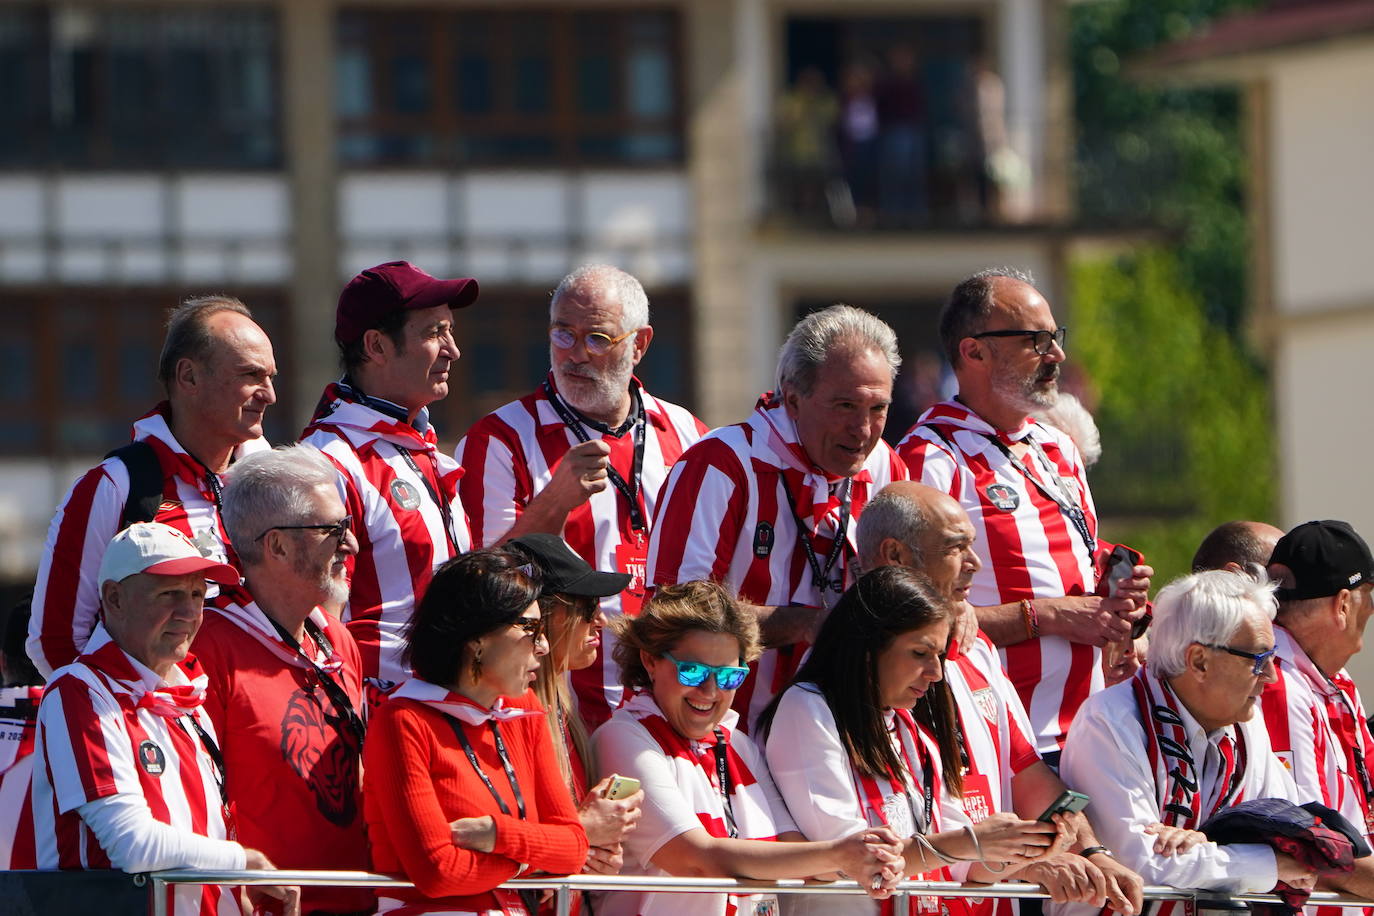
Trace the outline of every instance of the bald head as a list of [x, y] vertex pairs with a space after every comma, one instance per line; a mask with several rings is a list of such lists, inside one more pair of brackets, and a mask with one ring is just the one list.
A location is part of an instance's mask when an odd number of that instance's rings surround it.
[[1223, 569], [1250, 575], [1257, 565], [1261, 570], [1267, 566], [1276, 544], [1285, 532], [1274, 526], [1258, 521], [1236, 520], [1224, 523], [1216, 528], [1203, 539], [1194, 556], [1191, 566], [1194, 572]]
[[965, 600], [971, 579], [981, 564], [973, 550], [975, 531], [962, 507], [946, 493], [913, 481], [899, 481], [888, 485], [866, 504], [859, 518], [857, 540], [860, 564], [866, 571], [886, 565], [905, 566], [924, 573], [944, 596], [957, 600]]

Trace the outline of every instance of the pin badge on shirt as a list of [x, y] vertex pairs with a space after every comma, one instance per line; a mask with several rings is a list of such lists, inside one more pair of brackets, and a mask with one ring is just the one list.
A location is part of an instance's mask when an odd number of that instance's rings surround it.
[[1008, 485], [999, 483], [989, 485], [985, 490], [985, 494], [991, 503], [998, 509], [1004, 511], [1014, 511], [1019, 505], [1019, 495], [1014, 488]]
[[400, 479], [396, 479], [391, 482], [390, 489], [393, 499], [402, 509], [411, 510], [419, 508], [421, 501], [419, 491], [412, 485], [406, 481]]
[[165, 769], [165, 754], [159, 746], [150, 740], [145, 740], [138, 746], [138, 761], [145, 771], [151, 775], [161, 776]]
[[753, 544], [753, 549], [755, 556], [760, 558], [769, 556], [773, 548], [775, 536], [773, 526], [767, 522], [760, 522], [756, 527]]

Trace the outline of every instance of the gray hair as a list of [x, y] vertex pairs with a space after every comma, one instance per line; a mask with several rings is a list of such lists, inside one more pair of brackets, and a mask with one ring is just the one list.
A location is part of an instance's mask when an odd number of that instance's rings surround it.
[[1275, 615], [1274, 585], [1266, 578], [1260, 581], [1245, 575], [1225, 570], [1212, 570], [1192, 574], [1173, 581], [1158, 593], [1154, 605], [1147, 665], [1158, 678], [1176, 677], [1186, 669], [1186, 651], [1192, 644], [1226, 645], [1246, 622], [1259, 614], [1271, 622]]
[[235, 462], [229, 471], [221, 497], [221, 516], [227, 535], [243, 565], [250, 566], [262, 562], [263, 554], [260, 536], [273, 526], [305, 523], [310, 512], [313, 492], [322, 486], [338, 487], [338, 472], [317, 448], [303, 444], [294, 444], [252, 454]]
[[216, 341], [208, 326], [208, 321], [213, 315], [228, 311], [243, 315], [251, 320], [253, 315], [244, 303], [235, 297], [217, 294], [187, 299], [171, 312], [167, 322], [166, 335], [159, 359], [158, 377], [170, 394], [178, 363], [185, 357], [202, 363], [208, 358]]
[[959, 345], [962, 340], [984, 330], [993, 307], [993, 288], [998, 278], [1012, 279], [1034, 287], [1034, 281], [1031, 273], [1012, 267], [996, 267], [978, 271], [959, 283], [953, 290], [940, 315], [939, 330], [942, 349], [950, 366], [957, 367], [959, 360]]
[[875, 351], [886, 359], [894, 380], [901, 364], [896, 334], [889, 325], [869, 312], [844, 304], [836, 304], [805, 316], [789, 333], [780, 350], [777, 369], [776, 388], [778, 392], [789, 391], [805, 396], [811, 394], [822, 365], [832, 353], [848, 348], [856, 352]]
[[565, 297], [586, 301], [602, 296], [613, 299], [619, 303], [622, 311], [620, 333], [649, 326], [650, 320], [648, 297], [640, 281], [632, 275], [614, 266], [606, 264], [588, 264], [579, 267], [563, 278], [551, 296], [550, 311]]
[[865, 504], [859, 517], [856, 538], [858, 558], [862, 570], [871, 571], [879, 565], [881, 543], [888, 538], [896, 539], [911, 550], [916, 561], [921, 562], [920, 542], [928, 527], [929, 522], [918, 501], [884, 489]]
[[1060, 391], [1055, 406], [1036, 412], [1038, 418], [1068, 435], [1080, 452], [1085, 466], [1090, 468], [1100, 459], [1102, 452], [1100, 433], [1092, 415], [1075, 395]]

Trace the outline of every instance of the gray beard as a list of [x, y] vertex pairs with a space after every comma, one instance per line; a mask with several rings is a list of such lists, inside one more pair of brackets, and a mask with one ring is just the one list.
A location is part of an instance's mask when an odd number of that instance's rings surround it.
[[[623, 404], [634, 365], [629, 364], [603, 377], [590, 378], [586, 376], [569, 374], [555, 367], [554, 374], [560, 396], [579, 412], [591, 416], [612, 414]], [[568, 378], [574, 379], [581, 384], [576, 387], [567, 383]], [[591, 392], [587, 391], [588, 382], [592, 388]]]

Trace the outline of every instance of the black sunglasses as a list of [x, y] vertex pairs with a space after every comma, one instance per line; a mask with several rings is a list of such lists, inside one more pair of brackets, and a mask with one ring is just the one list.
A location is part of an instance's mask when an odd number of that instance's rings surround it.
[[253, 540], [260, 541], [269, 532], [275, 530], [311, 530], [325, 532], [326, 538], [333, 537], [342, 542], [351, 526], [352, 517], [350, 513], [336, 523], [305, 525], [288, 525], [270, 526]]
[[1001, 330], [987, 331], [969, 336], [976, 340], [987, 337], [1031, 337], [1034, 350], [1039, 356], [1049, 354], [1052, 343], [1058, 345], [1062, 351], [1066, 347], [1067, 327], [1062, 326], [1053, 331], [1047, 330]]

